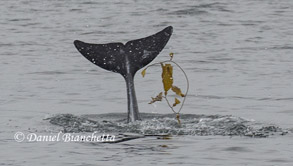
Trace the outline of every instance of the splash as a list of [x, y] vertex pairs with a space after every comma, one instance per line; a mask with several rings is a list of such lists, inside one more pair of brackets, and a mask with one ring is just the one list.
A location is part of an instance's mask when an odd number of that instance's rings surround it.
[[181, 125], [179, 125], [173, 114], [152, 114], [142, 113], [141, 115], [144, 120], [127, 123], [127, 120], [120, 117], [128, 117], [124, 114], [120, 113], [108, 113], [110, 114], [88, 115], [77, 116], [70, 114], [61, 114], [53, 116], [47, 120], [52, 124], [63, 127], [63, 132], [72, 132], [76, 133], [83, 132], [91, 132], [95, 131], [103, 133], [134, 133], [144, 135], [195, 135], [206, 136], [211, 135], [232, 136], [265, 137], [272, 135], [285, 135], [290, 132], [274, 125], [264, 125], [251, 120], [246, 119], [229, 115], [230, 116], [216, 115], [206, 115], [184, 114], [181, 115]]

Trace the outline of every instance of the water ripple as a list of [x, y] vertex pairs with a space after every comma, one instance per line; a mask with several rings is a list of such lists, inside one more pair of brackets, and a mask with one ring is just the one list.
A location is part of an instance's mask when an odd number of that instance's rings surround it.
[[290, 132], [282, 129], [277, 126], [270, 125], [268, 126], [265, 125], [261, 126], [249, 120], [233, 116], [209, 115], [181, 114], [181, 124], [179, 125], [173, 114], [147, 114], [145, 113], [141, 114], [143, 120], [131, 123], [127, 123], [126, 119], [121, 117], [126, 117], [126, 114], [116, 113], [110, 113], [112, 114], [88, 115], [77, 116], [70, 114], [60, 114], [49, 118], [49, 123], [63, 127], [64, 132], [72, 132], [76, 133], [81, 132], [91, 132], [96, 131], [100, 132], [123, 133], [127, 132], [148, 135], [160, 135], [164, 134], [179, 135], [197, 135], [204, 136], [211, 135], [234, 136], [264, 137], [275, 134], [284, 135]]

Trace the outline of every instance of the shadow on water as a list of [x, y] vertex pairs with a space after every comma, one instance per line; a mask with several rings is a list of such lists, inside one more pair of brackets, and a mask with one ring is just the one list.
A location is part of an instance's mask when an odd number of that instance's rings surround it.
[[110, 113], [106, 114], [100, 114], [76, 116], [71, 114], [59, 114], [46, 119], [52, 124], [60, 126], [63, 128], [63, 132], [73, 133], [88, 132], [92, 132], [96, 131], [102, 133], [130, 133], [137, 134], [137, 138], [146, 136], [167, 135], [193, 135], [206, 136], [210, 135], [231, 136], [242, 136], [263, 138], [272, 135], [286, 135], [289, 131], [274, 125], [266, 125], [255, 122], [255, 121], [229, 115], [224, 116], [222, 115], [207, 115], [185, 114], [180, 115], [181, 125], [179, 125], [173, 114], [154, 114], [142, 113], [141, 116], [143, 120], [141, 121], [136, 121], [132, 123], [127, 123], [126, 114], [120, 113]]

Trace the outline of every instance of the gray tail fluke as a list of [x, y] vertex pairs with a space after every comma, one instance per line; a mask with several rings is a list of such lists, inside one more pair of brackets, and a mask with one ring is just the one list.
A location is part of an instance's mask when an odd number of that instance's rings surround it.
[[167, 43], [172, 33], [172, 27], [170, 26], [155, 34], [148, 37], [130, 41], [125, 44], [119, 43], [97, 44], [93, 44], [87, 43], [77, 40], [74, 41], [74, 44], [80, 53], [91, 62], [104, 69], [122, 74], [124, 77], [128, 74], [127, 68], [129, 62], [130, 64], [130, 73], [135, 74], [135, 72], [148, 64], [157, 56]]
[[135, 40], [128, 41], [125, 45], [122, 43], [95, 44], [86, 43], [78, 40], [74, 40], [74, 45], [83, 56], [93, 63], [102, 68], [111, 71], [119, 73], [125, 78], [127, 84], [128, 98], [128, 120], [134, 121], [140, 119], [134, 90], [133, 78], [136, 72], [148, 64], [160, 53], [167, 43], [171, 36], [173, 28], [170, 26], [153, 35], [143, 38]]

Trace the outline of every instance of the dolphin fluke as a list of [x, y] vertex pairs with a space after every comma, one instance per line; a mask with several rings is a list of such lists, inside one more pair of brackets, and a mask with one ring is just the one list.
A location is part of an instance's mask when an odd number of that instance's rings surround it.
[[121, 43], [93, 44], [87, 43], [77, 40], [74, 41], [74, 45], [83, 56], [93, 63], [102, 68], [111, 71], [121, 74], [125, 79], [127, 87], [128, 105], [128, 121], [140, 120], [137, 102], [135, 92], [133, 79], [136, 72], [148, 64], [160, 53], [167, 43], [172, 33], [173, 28], [170, 26], [153, 35], [143, 38], [135, 40], [128, 41], [125, 45]]

